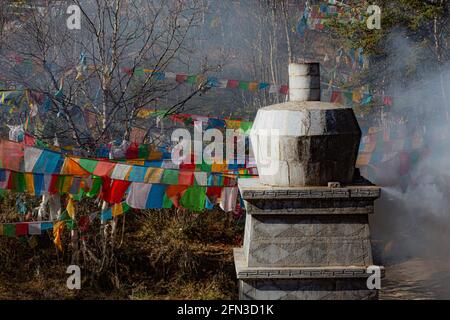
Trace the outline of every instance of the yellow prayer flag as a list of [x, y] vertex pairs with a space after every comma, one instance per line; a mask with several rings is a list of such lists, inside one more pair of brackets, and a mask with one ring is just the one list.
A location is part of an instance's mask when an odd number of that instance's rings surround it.
[[[131, 165], [145, 166], [145, 160], [141, 159], [129, 159], [125, 161], [126, 164]], [[129, 175], [129, 172], [128, 173]]]
[[74, 176], [65, 176], [63, 182], [63, 184], [61, 189], [61, 193], [66, 194], [70, 193], [70, 191], [72, 187]]
[[117, 217], [123, 215], [123, 208], [121, 203], [119, 204], [117, 204], [112, 207], [112, 215], [113, 217]]
[[79, 159], [76, 160], [72, 158], [66, 157], [63, 164], [61, 172], [62, 175], [68, 175], [85, 176], [89, 175], [89, 172], [82, 168], [79, 164]]
[[137, 115], [138, 118], [147, 118], [152, 114], [156, 112], [155, 110], [147, 109], [143, 109], [139, 110], [139, 111]]
[[227, 164], [223, 163], [222, 164], [214, 163], [212, 165], [211, 172], [217, 172], [215, 173], [222, 172], [226, 171], [228, 167]]
[[145, 177], [145, 183], [160, 183], [164, 170], [160, 168], [153, 168], [149, 167], [147, 170]]
[[358, 103], [361, 101], [362, 96], [361, 91], [360, 89], [357, 89], [353, 91], [352, 98], [353, 102]]
[[26, 189], [29, 194], [34, 195], [35, 193], [34, 182], [34, 178], [33, 173], [24, 173]]
[[359, 167], [360, 166], [367, 166], [370, 162], [372, 155], [372, 153], [360, 153], [358, 157], [356, 165]]
[[251, 82], [250, 84], [249, 82], [249, 91], [256, 91], [258, 88], [259, 84], [255, 82]]
[[374, 142], [370, 142], [365, 144], [364, 148], [364, 152], [369, 153], [373, 153], [376, 148], [376, 141]]
[[66, 210], [73, 221], [75, 218], [75, 208], [74, 203], [72, 197], [69, 197], [69, 199]]
[[241, 120], [227, 120], [226, 118], [225, 122], [226, 122], [227, 129], [233, 129], [235, 130], [240, 129], [241, 124]]
[[64, 228], [64, 221], [59, 221], [55, 223], [53, 229], [54, 243], [59, 250], [62, 251], [63, 251], [61, 239], [61, 235]]
[[379, 127], [370, 127], [368, 131], [368, 135], [370, 135], [375, 134], [381, 130]]

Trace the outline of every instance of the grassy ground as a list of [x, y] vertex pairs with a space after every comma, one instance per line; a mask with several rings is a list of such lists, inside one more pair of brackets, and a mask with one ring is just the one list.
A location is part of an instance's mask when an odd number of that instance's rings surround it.
[[[93, 276], [89, 265], [82, 267], [82, 289], [73, 291], [67, 290], [66, 281], [68, 276], [65, 272], [70, 262], [70, 254], [57, 252], [51, 240], [52, 235], [44, 235], [38, 238], [38, 247], [32, 248], [29, 237], [20, 239], [0, 237], [0, 299], [233, 299], [238, 297], [232, 252], [232, 247], [241, 246], [243, 233], [242, 226], [233, 216], [219, 211], [212, 211], [196, 214], [171, 210], [160, 211], [134, 211], [127, 214], [123, 231], [122, 226], [123, 220], [119, 221], [119, 237], [115, 252], [114, 262], [110, 268]], [[0, 222], [18, 221], [11, 197], [8, 196], [0, 202]], [[90, 232], [90, 238], [98, 237], [99, 229], [95, 224]], [[69, 248], [68, 232], [65, 230], [64, 247]]]

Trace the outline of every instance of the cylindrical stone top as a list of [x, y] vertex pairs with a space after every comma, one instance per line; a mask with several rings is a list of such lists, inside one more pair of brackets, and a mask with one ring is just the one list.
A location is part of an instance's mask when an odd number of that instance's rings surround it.
[[321, 97], [320, 78], [320, 63], [290, 63], [289, 66], [289, 95], [290, 101], [294, 101], [298, 102], [305, 101], [320, 101]]
[[361, 135], [361, 131], [352, 109], [338, 104], [320, 102], [320, 67], [318, 63], [294, 64], [289, 65], [290, 81], [290, 95], [291, 101], [263, 108], [258, 111], [250, 136], [251, 141], [258, 169], [260, 182], [264, 184], [278, 187], [327, 186], [329, 182], [339, 182], [344, 185], [352, 182]]

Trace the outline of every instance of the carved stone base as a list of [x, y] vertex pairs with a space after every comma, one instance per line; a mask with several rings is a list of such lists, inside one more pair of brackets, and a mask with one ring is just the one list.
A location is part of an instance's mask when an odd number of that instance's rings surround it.
[[[368, 274], [365, 267], [302, 267], [298, 268], [294, 267], [277, 268], [255, 267], [249, 267], [245, 266], [245, 257], [242, 249], [234, 249], [234, 255], [237, 275], [239, 282], [239, 295], [241, 300], [307, 300], [312, 299], [316, 300], [329, 299], [333, 300], [374, 299], [378, 299], [378, 290], [368, 290], [367, 283]], [[381, 268], [382, 276], [384, 276], [384, 268]]]
[[239, 299], [242, 300], [378, 300], [378, 290], [368, 290], [365, 281], [354, 279], [321, 279], [299, 280], [273, 280], [265, 279], [263, 280], [253, 280], [247, 281], [239, 280]]
[[367, 289], [367, 268], [373, 264], [368, 217], [373, 211], [373, 201], [380, 196], [380, 189], [371, 185], [360, 185], [337, 188], [319, 187], [285, 187], [270, 187], [260, 184], [257, 179], [241, 179], [238, 184], [247, 209], [244, 243], [244, 248], [235, 250], [235, 260], [237, 276], [240, 282], [240, 297], [244, 299], [376, 299], [377, 291]]

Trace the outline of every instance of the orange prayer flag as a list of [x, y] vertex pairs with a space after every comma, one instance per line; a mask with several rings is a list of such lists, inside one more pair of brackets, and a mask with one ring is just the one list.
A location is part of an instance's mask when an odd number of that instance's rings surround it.
[[71, 158], [66, 157], [63, 164], [61, 174], [64, 175], [68, 175], [85, 176], [90, 175], [90, 173], [81, 167], [77, 161], [76, 161]]
[[357, 160], [356, 166], [367, 166], [370, 162], [372, 155], [372, 153], [360, 153]]
[[75, 218], [75, 208], [74, 203], [72, 197], [69, 197], [69, 200], [66, 209], [71, 219], [74, 220]]
[[259, 83], [254, 82], [250, 82], [249, 85], [249, 91], [256, 91], [258, 89], [259, 85]]
[[55, 223], [53, 229], [54, 243], [59, 250], [62, 251], [63, 251], [61, 239], [61, 235], [64, 228], [64, 221], [59, 221]]

